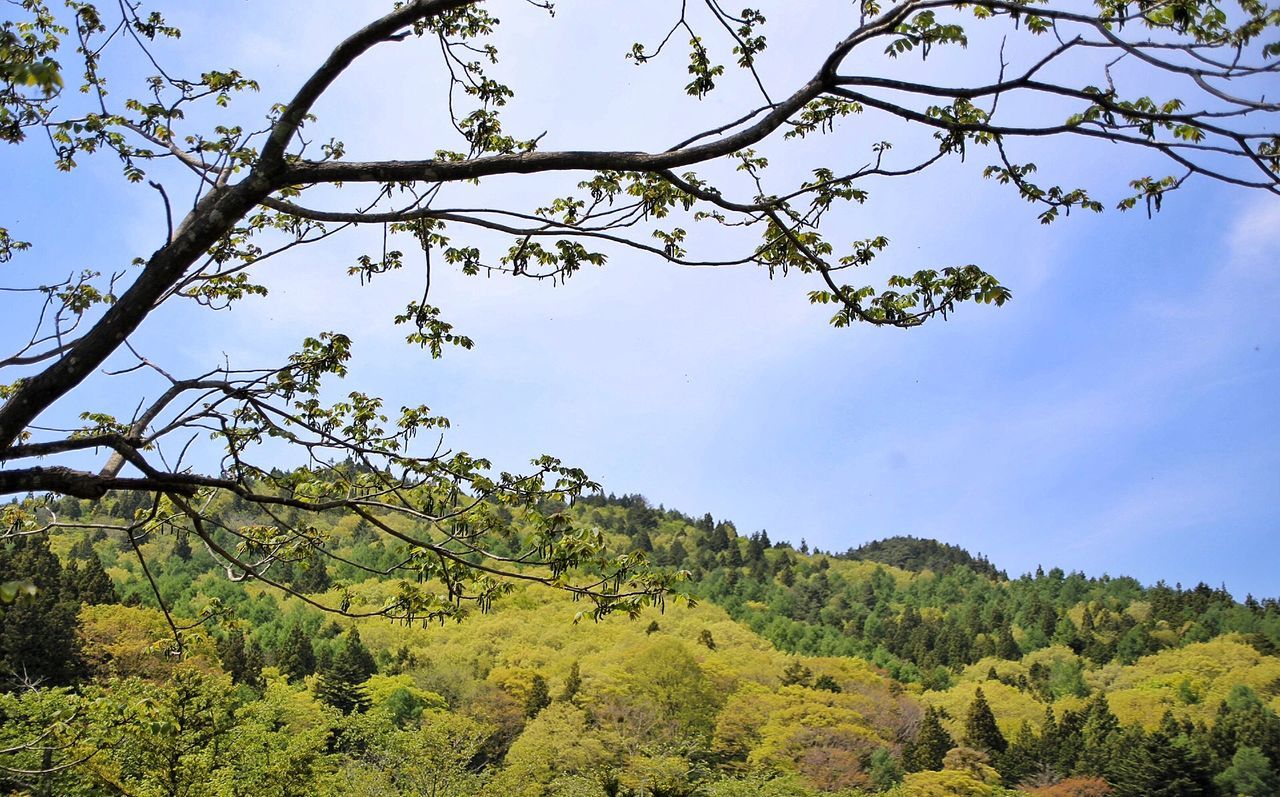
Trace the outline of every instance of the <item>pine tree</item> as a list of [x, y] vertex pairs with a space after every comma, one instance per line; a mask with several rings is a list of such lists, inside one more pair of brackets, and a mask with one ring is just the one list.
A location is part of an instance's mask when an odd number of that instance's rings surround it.
[[1244, 746], [1255, 747], [1275, 764], [1280, 764], [1280, 716], [1263, 702], [1256, 692], [1244, 685], [1236, 685], [1220, 705], [1208, 740], [1219, 771], [1228, 768], [1237, 750]]
[[634, 537], [635, 545], [637, 550], [648, 553], [652, 553], [654, 549], [651, 537], [646, 530], [641, 529]]
[[688, 558], [688, 554], [684, 546], [681, 541], [677, 539], [671, 543], [668, 555], [669, 564], [679, 566], [684, 564]]
[[1020, 783], [1044, 767], [1040, 757], [1041, 740], [1032, 729], [1029, 722], [1024, 719], [1017, 734], [1005, 753], [994, 762], [1005, 783], [1012, 784]]
[[376, 670], [376, 662], [362, 642], [354, 626], [347, 634], [343, 642], [326, 667], [322, 669], [315, 690], [317, 698], [344, 713], [363, 712], [369, 708], [370, 700], [363, 685]]
[[313, 594], [327, 592], [332, 586], [332, 580], [329, 574], [323, 557], [319, 555], [312, 555], [305, 560], [293, 563], [292, 572], [291, 587], [298, 592], [305, 594]]
[[370, 705], [370, 700], [362, 682], [354, 681], [349, 673], [335, 666], [329, 668], [321, 672], [315, 687], [315, 695], [317, 699], [346, 714], [366, 712]]
[[962, 744], [986, 753], [994, 758], [1006, 751], [1008, 744], [998, 727], [993, 713], [980, 687], [975, 689], [974, 698], [966, 714]]
[[1229, 767], [1225, 769], [1213, 780], [1223, 793], [1231, 795], [1274, 795], [1280, 792], [1280, 781], [1275, 772], [1269, 759], [1257, 747], [1243, 746], [1236, 750]]
[[290, 681], [297, 681], [316, 671], [316, 658], [312, 643], [300, 624], [295, 624], [290, 629], [276, 656], [277, 665]]
[[378, 671], [375, 658], [363, 643], [357, 629], [352, 626], [345, 636], [343, 645], [335, 658], [346, 658], [349, 665], [358, 678], [361, 684]]
[[747, 547], [746, 559], [754, 565], [763, 561], [766, 545], [762, 542], [759, 532], [750, 536]]
[[1143, 734], [1139, 727], [1126, 732], [1116, 746], [1123, 754], [1116, 754], [1112, 773], [1106, 776], [1115, 788], [1114, 797], [1208, 797], [1214, 794], [1214, 786], [1207, 763], [1183, 735], [1171, 735], [1164, 727], [1152, 734]]
[[838, 682], [829, 674], [824, 674], [817, 677], [814, 682], [813, 687], [815, 690], [832, 692], [833, 693], [841, 693], [842, 689]]
[[740, 547], [735, 540], [727, 548], [725, 556], [725, 564], [729, 567], [735, 568], [743, 566], [743, 559], [741, 553]]
[[73, 559], [65, 567], [62, 572], [60, 588], [64, 599], [80, 602], [79, 590], [80, 574], [79, 563]]
[[534, 674], [531, 686], [524, 702], [524, 713], [527, 718], [534, 718], [551, 703], [551, 699], [547, 682], [540, 674]]
[[581, 688], [582, 683], [579, 662], [575, 660], [572, 665], [565, 682], [564, 687], [559, 699], [564, 702], [572, 702]]
[[1090, 702], [1086, 708], [1080, 736], [1081, 748], [1077, 768], [1080, 773], [1108, 778], [1113, 768], [1114, 759], [1118, 749], [1117, 741], [1120, 729], [1119, 721], [1111, 710], [1105, 695], [1099, 693]]
[[904, 750], [904, 767], [911, 772], [941, 769], [947, 752], [955, 746], [954, 741], [942, 725], [936, 709], [929, 705], [921, 723], [915, 739]]
[[903, 777], [903, 770], [899, 763], [886, 748], [877, 748], [871, 755], [868, 761], [868, 773], [875, 788], [880, 791], [885, 791], [891, 788], [901, 781]]
[[217, 643], [217, 650], [222, 667], [231, 677], [233, 684], [244, 684], [259, 690], [264, 685], [261, 671], [263, 662], [260, 649], [254, 641], [247, 640], [241, 628], [233, 628]]
[[98, 557], [94, 555], [86, 559], [84, 566], [79, 571], [75, 590], [77, 599], [84, 605], [98, 605], [119, 603], [119, 599], [114, 584], [102, 565]]
[[1016, 661], [1022, 657], [1022, 653], [1013, 636], [1009, 625], [1003, 625], [996, 631], [996, 654], [999, 658]]
[[9, 547], [0, 546], [0, 583], [11, 581], [30, 581], [36, 588], [35, 595], [23, 595], [0, 611], [0, 690], [28, 684], [51, 686], [72, 684], [84, 673], [77, 631], [79, 607], [73, 596], [68, 594], [61, 564], [49, 548], [47, 537], [20, 537]]
[[97, 553], [93, 545], [93, 542], [87, 534], [79, 537], [69, 550], [69, 554], [70, 558], [78, 560], [86, 560], [97, 557]]

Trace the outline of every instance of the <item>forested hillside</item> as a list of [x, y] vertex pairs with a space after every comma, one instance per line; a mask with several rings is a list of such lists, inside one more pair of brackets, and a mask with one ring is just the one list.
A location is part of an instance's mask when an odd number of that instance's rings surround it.
[[[1266, 795], [1280, 786], [1280, 607], [1274, 599], [1236, 601], [1223, 587], [1144, 586], [1132, 579], [1047, 570], [1010, 579], [984, 559], [933, 540], [890, 538], [835, 555], [773, 541], [766, 532], [740, 533], [731, 522], [654, 507], [641, 496], [593, 497], [551, 514], [603, 534], [611, 546], [688, 573], [682, 589], [693, 600], [594, 623], [565, 593], [537, 586], [502, 590], [490, 612], [461, 610], [459, 622], [409, 624], [324, 613], [317, 604], [360, 615], [394, 604], [404, 592], [408, 548], [349, 515], [324, 528], [325, 549], [298, 551], [266, 574], [281, 590], [228, 570], [211, 547], [178, 526], [157, 526], [142, 540], [99, 528], [148, 510], [129, 494], [89, 502], [64, 499], [44, 510], [35, 498], [5, 511], [49, 512], [86, 523], [85, 530], [10, 539], [0, 550], [0, 578], [9, 593], [0, 618], [0, 782], [5, 793], [40, 795], [545, 795], [602, 796], [886, 794], [895, 795]], [[229, 525], [270, 525], [261, 511], [229, 500], [217, 510]]]

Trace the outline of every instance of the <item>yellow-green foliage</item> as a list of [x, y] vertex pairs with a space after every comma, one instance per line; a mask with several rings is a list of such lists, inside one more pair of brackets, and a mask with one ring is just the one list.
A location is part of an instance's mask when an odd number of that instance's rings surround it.
[[[1116, 661], [1096, 669], [1083, 669], [1083, 678], [1090, 695], [1102, 690], [1122, 725], [1137, 723], [1148, 729], [1156, 728], [1165, 712], [1212, 725], [1220, 704], [1235, 685], [1247, 685], [1270, 702], [1271, 707], [1280, 710], [1280, 658], [1264, 655], [1235, 636], [1228, 635], [1205, 643], [1197, 643], [1147, 656], [1129, 666]], [[987, 657], [964, 669], [955, 686], [944, 692], [924, 692], [922, 699], [951, 715], [944, 723], [953, 736], [960, 732], [960, 723], [973, 696], [974, 686], [981, 686], [1005, 736], [1011, 739], [1024, 719], [1037, 729], [1043, 721], [1045, 705], [1033, 693], [1004, 684], [1030, 678], [1034, 664], [1053, 671], [1055, 664], [1083, 664], [1083, 660], [1061, 645], [1036, 650], [1017, 662]], [[1054, 711], [1079, 710], [1087, 700], [1083, 697], [1066, 695], [1053, 701]], [[992, 668], [1000, 680], [986, 680]]]
[[[404, 675], [375, 677], [368, 686], [375, 706], [397, 688], [409, 688], [445, 698], [456, 709], [469, 710], [478, 701], [506, 700], [505, 719], [489, 713], [491, 721], [513, 722], [537, 675], [547, 680], [553, 703], [519, 729], [494, 788], [529, 797], [596, 793], [599, 772], [608, 768], [623, 787], [640, 793], [661, 792], [684, 778], [695, 764], [681, 750], [716, 745], [742, 768], [795, 774], [810, 786], [831, 789], [868, 784], [861, 762], [877, 747], [894, 747], [919, 716], [915, 699], [892, 691], [888, 680], [870, 664], [856, 659], [801, 658], [815, 677], [828, 676], [840, 692], [781, 685], [783, 671], [792, 659], [712, 605], [673, 605], [664, 613], [649, 610], [636, 620], [620, 617], [575, 625], [571, 621], [582, 605], [544, 588], [527, 588], [503, 598], [493, 614], [469, 616], [462, 624], [403, 626], [372, 619], [358, 623], [363, 641], [373, 650], [408, 648], [418, 664]], [[571, 703], [562, 699], [567, 676], [577, 662], [582, 682]], [[376, 602], [384, 588], [371, 583], [357, 588], [358, 599]]]
[[550, 706], [529, 723], [506, 755], [506, 767], [497, 780], [497, 792], [525, 797], [547, 797], [565, 792], [570, 784], [580, 791], [584, 780], [590, 781], [617, 762], [617, 748], [590, 727], [586, 715], [581, 709], [563, 703]]
[[908, 774], [900, 785], [889, 792], [887, 797], [992, 797], [1008, 793], [996, 784], [983, 781], [966, 772], [945, 769], [937, 771], [927, 771]]
[[[167, 678], [179, 662], [172, 629], [161, 611], [145, 607], [131, 607], [109, 604], [82, 607], [80, 611], [81, 637], [86, 660], [99, 676], [134, 676], [157, 679]], [[182, 666], [210, 672], [219, 670], [212, 642], [201, 627], [184, 630]], [[183, 628], [192, 624], [188, 619], [177, 619]]]
[[891, 741], [877, 734], [859, 708], [868, 706], [868, 697], [856, 692], [833, 693], [796, 686], [785, 686], [776, 691], [750, 683], [734, 694], [721, 714], [715, 737], [715, 752], [732, 759], [744, 758], [750, 769], [802, 774], [808, 782], [828, 788], [866, 784], [858, 762], [872, 751]]
[[839, 575], [851, 583], [857, 583], [869, 581], [874, 573], [878, 569], [883, 571], [892, 577], [897, 588], [902, 589], [918, 578], [932, 578], [933, 574], [929, 571], [919, 574], [892, 566], [868, 560], [848, 559], [833, 559], [825, 557], [830, 565], [830, 574]]
[[1086, 676], [1092, 688], [1105, 690], [1113, 711], [1123, 724], [1138, 722], [1148, 728], [1156, 727], [1166, 709], [1191, 719], [1212, 723], [1219, 705], [1227, 696], [1233, 686], [1246, 685], [1270, 700], [1272, 708], [1280, 708], [1280, 696], [1275, 694], [1275, 685], [1280, 682], [1280, 658], [1265, 656], [1233, 636], [1225, 636], [1209, 642], [1192, 644], [1141, 658], [1130, 667], [1112, 663]]
[[1045, 706], [1030, 694], [998, 681], [984, 681], [962, 680], [959, 684], [944, 692], [926, 692], [921, 696], [924, 701], [946, 712], [943, 724], [954, 739], [963, 737], [963, 720], [974, 697], [975, 687], [980, 686], [996, 718], [998, 726], [1006, 738], [1012, 738], [1024, 720], [1031, 723], [1033, 727], [1039, 727], [1044, 717]]
[[403, 673], [395, 675], [373, 675], [365, 682], [364, 687], [374, 708], [384, 706], [398, 693], [406, 693], [420, 706], [425, 709], [439, 710], [446, 708], [446, 701], [438, 694], [422, 688], [416, 683], [411, 675]]

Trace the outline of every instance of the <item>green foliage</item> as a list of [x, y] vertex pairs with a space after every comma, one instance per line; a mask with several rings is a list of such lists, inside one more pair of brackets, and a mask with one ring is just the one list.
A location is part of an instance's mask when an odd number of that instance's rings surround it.
[[985, 557], [975, 556], [959, 547], [934, 540], [905, 536], [887, 538], [864, 544], [843, 554], [846, 558], [873, 561], [916, 572], [928, 570], [941, 574], [955, 567], [964, 567], [993, 579], [1004, 578], [1005, 574], [990, 563]]
[[994, 715], [981, 688], [977, 688], [974, 693], [973, 699], [966, 713], [964, 723], [964, 733], [961, 741], [965, 745], [993, 756], [1004, 753], [1008, 746], [1007, 741], [998, 728]]
[[1232, 758], [1230, 766], [1221, 772], [1213, 779], [1220, 792], [1234, 796], [1275, 794], [1280, 787], [1280, 780], [1273, 768], [1271, 760], [1257, 748], [1245, 745], [1238, 748]]
[[276, 655], [276, 664], [290, 681], [297, 681], [315, 672], [316, 661], [311, 639], [300, 624], [296, 623], [290, 627], [282, 645]]
[[582, 687], [582, 681], [579, 661], [575, 660], [572, 664], [568, 675], [565, 680], [564, 687], [558, 699], [563, 702], [573, 702], [577, 696]]
[[916, 772], [942, 769], [947, 752], [956, 746], [954, 740], [941, 724], [937, 711], [930, 705], [926, 711], [914, 738], [907, 746], [903, 755], [904, 768], [909, 772]]
[[76, 571], [69, 580], [58, 559], [50, 550], [48, 540], [43, 537], [19, 537], [11, 543], [0, 543], [0, 583], [11, 584], [30, 582], [29, 589], [12, 588], [13, 596], [0, 610], [0, 690], [36, 685], [51, 686], [72, 684], [84, 673], [80, 644], [76, 636], [78, 603], [76, 591], [80, 585], [80, 575]]
[[[591, 500], [574, 509], [609, 539], [648, 535], [659, 549], [684, 539], [691, 562], [707, 561], [697, 588], [725, 603], [657, 614], [573, 626], [574, 603], [533, 589], [502, 596], [498, 612], [439, 627], [407, 627], [366, 620], [343, 630], [294, 598], [286, 601], [219, 577], [216, 563], [196, 548], [187, 559], [170, 555], [177, 536], [158, 536], [144, 544], [180, 626], [212, 606], [237, 618], [213, 629], [217, 643], [198, 628], [183, 632], [186, 663], [175, 663], [173, 634], [160, 610], [106, 605], [84, 607], [80, 633], [98, 679], [117, 672], [122, 681], [84, 683], [88, 699], [141, 700], [137, 676], [173, 693], [207, 719], [191, 726], [195, 740], [217, 745], [223, 760], [202, 759], [194, 746], [165, 741], [198, 779], [227, 784], [236, 772], [265, 793], [332, 794], [401, 792], [628, 795], [694, 792], [808, 794], [886, 788], [897, 794], [1004, 794], [993, 772], [1007, 784], [1061, 783], [1095, 796], [1103, 777], [1131, 795], [1142, 792], [1161, 768], [1182, 767], [1186, 789], [1251, 789], [1280, 743], [1280, 719], [1269, 704], [1280, 664], [1237, 635], [1172, 647], [1125, 665], [1113, 658], [1100, 665], [1062, 641], [1006, 660], [992, 654], [950, 673], [938, 689], [902, 688], [859, 659], [782, 653], [725, 612], [777, 619], [782, 611], [810, 619], [789, 627], [821, 628], [853, 613], [868, 618], [855, 629], [913, 657], [948, 644], [950, 622], [978, 646], [989, 629], [1059, 634], [1068, 619], [1076, 635], [1114, 633], [1118, 623], [1157, 623], [1203, 606], [1202, 620], [1238, 609], [1258, 621], [1268, 618], [1266, 604], [1225, 605], [1215, 590], [1144, 589], [1126, 580], [1091, 580], [1053, 570], [1013, 581], [989, 579], [966, 566], [918, 574], [859, 559], [802, 554], [754, 535], [739, 538], [726, 521], [690, 517], [631, 499]], [[106, 539], [54, 535], [48, 542], [78, 568], [61, 568], [59, 584], [73, 583], [92, 557], [117, 579], [120, 594], [148, 596], [135, 556]], [[327, 531], [344, 560], [378, 567], [399, 555], [350, 521]], [[22, 745], [55, 719], [35, 704], [3, 708], [13, 718], [11, 766], [41, 764]], [[331, 574], [353, 601], [382, 602], [399, 586], [345, 564]], [[135, 784], [158, 783], [161, 760], [92, 758]], [[73, 711], [67, 737], [117, 743], [118, 713], [92, 729]], [[86, 792], [106, 774], [75, 764], [54, 785], [66, 793]], [[1131, 726], [1166, 705], [1202, 722]], [[994, 736], [1010, 741], [1003, 754], [956, 749], [951, 732], [975, 747], [999, 748]], [[270, 651], [275, 669], [246, 664], [252, 644]], [[733, 544], [744, 556], [737, 584], [726, 582]], [[872, 654], [910, 674], [915, 662], [890, 657], [882, 650]], [[71, 744], [54, 761], [72, 762], [81, 749]], [[81, 505], [84, 518], [116, 507]], [[259, 673], [255, 691], [231, 688]], [[823, 644], [820, 637], [798, 637], [794, 647]], [[752, 560], [764, 571], [758, 581], [749, 574]]]
[[535, 717], [544, 709], [551, 704], [551, 698], [549, 688], [545, 679], [540, 675], [534, 674], [530, 688], [524, 703], [525, 716], [531, 718]]
[[238, 627], [232, 627], [217, 644], [218, 656], [223, 669], [230, 675], [233, 684], [242, 684], [260, 690], [264, 685], [262, 674], [263, 658], [262, 653], [256, 642], [246, 639], [244, 632]]
[[345, 714], [367, 711], [371, 701], [363, 685], [376, 671], [376, 664], [370, 652], [363, 644], [356, 628], [352, 627], [347, 633], [328, 664], [321, 670], [315, 686], [316, 698]]

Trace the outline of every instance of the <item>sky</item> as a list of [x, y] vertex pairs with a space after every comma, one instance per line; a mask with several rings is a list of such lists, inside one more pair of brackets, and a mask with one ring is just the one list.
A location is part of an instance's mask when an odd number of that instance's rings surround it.
[[[389, 318], [422, 288], [416, 268], [361, 287], [344, 272], [357, 255], [381, 244], [372, 228], [267, 264], [261, 276], [273, 293], [223, 314], [171, 306], [150, 318], [137, 339], [144, 352], [190, 371], [220, 364], [261, 365], [288, 352], [305, 335], [340, 329], [354, 339], [356, 359], [345, 387], [384, 395], [389, 406], [424, 403], [453, 420], [447, 443], [513, 471], [545, 452], [583, 468], [610, 493], [642, 493], [656, 504], [733, 521], [739, 529], [838, 552], [892, 534], [932, 537], [982, 553], [1013, 576], [1043, 566], [1172, 582], [1224, 584], [1236, 595], [1280, 596], [1280, 423], [1274, 410], [1280, 386], [1280, 199], [1199, 181], [1169, 198], [1160, 214], [1078, 214], [1046, 228], [1015, 194], [979, 177], [984, 153], [913, 178], [869, 183], [870, 201], [834, 217], [830, 235], [837, 245], [883, 233], [893, 242], [865, 281], [926, 266], [978, 263], [1001, 278], [1015, 297], [1005, 308], [972, 306], [920, 329], [832, 328], [805, 295], [819, 285], [803, 274], [771, 279], [760, 269], [684, 269], [624, 251], [561, 285], [433, 272], [431, 300], [477, 347], [435, 360], [406, 345]], [[632, 40], [658, 41], [678, 4], [561, 3], [554, 20], [523, 3], [497, 3], [504, 75], [518, 92], [507, 125], [518, 132], [547, 132], [541, 147], [663, 149], [695, 131], [738, 116], [753, 98], [739, 76], [702, 104], [682, 96], [684, 53], [641, 69], [622, 59]], [[34, 143], [1, 151], [0, 223], [38, 248], [0, 268], [0, 285], [23, 284], [86, 266], [106, 271], [154, 249], [165, 232], [156, 192], [122, 182], [116, 164], [93, 158], [70, 176], [53, 173], [47, 148]], [[183, 46], [166, 54], [189, 71], [230, 64], [261, 81], [262, 92], [231, 109], [243, 117], [287, 97], [341, 37], [387, 4], [331, 1], [305, 4], [236, 2], [182, 5]], [[318, 104], [317, 140], [339, 136], [353, 159], [420, 156], [447, 145], [438, 60], [427, 46], [406, 42], [376, 49]], [[763, 62], [768, 87], [783, 95], [814, 71], [823, 50], [852, 24], [847, 4], [815, 2], [799, 8], [764, 5], [771, 43]], [[867, 160], [871, 144], [891, 134], [902, 157], [927, 139], [859, 116], [808, 148], [769, 150], [779, 185], [817, 163], [854, 167]], [[1110, 206], [1147, 165], [1120, 149], [1054, 142], [1032, 153], [1047, 171], [1096, 188]], [[504, 181], [476, 195], [535, 204], [568, 181]], [[962, 60], [942, 71], [955, 81], [992, 66], [993, 41], [976, 35]], [[131, 409], [138, 392], [101, 379], [90, 386], [94, 403]], [[0, 292], [0, 340], [24, 334], [20, 299]], [[716, 254], [742, 240], [703, 232], [702, 250]], [[900, 75], [938, 68], [934, 59], [891, 65]], [[132, 66], [113, 85], [123, 94]]]

